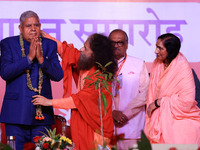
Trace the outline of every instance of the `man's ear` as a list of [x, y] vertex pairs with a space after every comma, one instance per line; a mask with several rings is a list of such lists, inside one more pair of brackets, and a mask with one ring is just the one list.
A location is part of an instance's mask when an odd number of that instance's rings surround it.
[[20, 24], [18, 27], [20, 31], [21, 32], [22, 32], [22, 28]]
[[126, 44], [126, 52], [128, 48], [128, 41]]

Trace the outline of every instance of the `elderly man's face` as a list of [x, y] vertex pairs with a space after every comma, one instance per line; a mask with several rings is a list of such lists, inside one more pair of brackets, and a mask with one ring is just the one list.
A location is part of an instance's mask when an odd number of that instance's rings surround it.
[[39, 22], [39, 20], [38, 20], [34, 17], [28, 17], [30, 18], [26, 18], [22, 25], [19, 25], [19, 27], [20, 31], [23, 36], [24, 39], [30, 42], [32, 38], [37, 37], [41, 36], [40, 35], [40, 31], [41, 25]]
[[114, 49], [114, 57], [118, 60], [123, 57], [125, 56], [127, 48], [128, 48], [128, 43], [125, 39], [125, 37], [124, 33], [120, 31], [115, 31], [117, 32], [113, 32], [109, 37], [112, 42]]

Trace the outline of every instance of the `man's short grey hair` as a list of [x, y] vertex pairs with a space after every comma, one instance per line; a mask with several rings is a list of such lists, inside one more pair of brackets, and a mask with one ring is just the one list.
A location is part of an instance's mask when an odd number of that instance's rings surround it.
[[26, 18], [32, 17], [36, 18], [40, 23], [39, 17], [35, 12], [28, 10], [30, 11], [26, 11], [21, 14], [20, 19], [20, 23], [21, 27]]

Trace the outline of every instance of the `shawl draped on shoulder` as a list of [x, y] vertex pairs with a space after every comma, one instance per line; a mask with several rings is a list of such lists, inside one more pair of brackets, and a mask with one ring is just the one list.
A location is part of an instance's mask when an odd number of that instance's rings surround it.
[[78, 66], [78, 62], [80, 55], [80, 51], [78, 49], [74, 48], [73, 44], [68, 44], [66, 41], [62, 42], [59, 41], [53, 37], [46, 33], [45, 34], [45, 38], [48, 38], [53, 40], [56, 41], [57, 45], [57, 51], [59, 55], [62, 59], [62, 68], [64, 73], [63, 82], [63, 86], [64, 90], [63, 97], [67, 97], [71, 96], [72, 90], [72, 81], [74, 78], [74, 80], [77, 86], [78, 82], [78, 80], [79, 72], [77, 68]]
[[78, 67], [77, 64], [78, 61], [80, 56], [80, 51], [77, 49], [71, 44], [67, 44], [67, 43], [65, 40], [62, 44], [63, 51], [62, 52], [62, 67], [64, 74], [63, 80], [63, 84], [64, 92], [63, 97], [66, 97], [71, 96], [72, 90], [72, 77], [73, 77], [76, 84], [76, 85], [78, 84], [78, 80], [79, 72], [77, 68]]
[[172, 61], [166, 70], [164, 70], [164, 64], [159, 62], [156, 58], [153, 64], [153, 69], [151, 74], [150, 81], [149, 89], [147, 97], [147, 107], [158, 98], [161, 98], [161, 102], [160, 107], [155, 110], [150, 118], [149, 118], [146, 113], [145, 132], [151, 143], [157, 143], [180, 144], [200, 144], [200, 110], [197, 106], [197, 102], [195, 100], [195, 86], [191, 68], [185, 57], [180, 53], [179, 53], [176, 58]]

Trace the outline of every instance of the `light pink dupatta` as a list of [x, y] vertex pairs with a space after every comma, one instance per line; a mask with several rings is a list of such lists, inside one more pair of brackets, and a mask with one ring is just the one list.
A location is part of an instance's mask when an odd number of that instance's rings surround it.
[[191, 69], [185, 57], [180, 53], [179, 53], [177, 57], [173, 60], [166, 70], [164, 70], [164, 64], [157, 61], [157, 58], [154, 62], [153, 69], [151, 75], [150, 83], [149, 88], [147, 100], [147, 106], [153, 102], [158, 98], [162, 98], [161, 101], [161, 106], [155, 110], [150, 118], [146, 115], [145, 129], [145, 133], [149, 139], [151, 143], [159, 143], [182, 144], [200, 144], [200, 109], [197, 107], [195, 99], [195, 88], [194, 81]]

